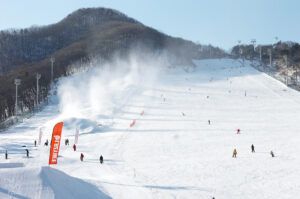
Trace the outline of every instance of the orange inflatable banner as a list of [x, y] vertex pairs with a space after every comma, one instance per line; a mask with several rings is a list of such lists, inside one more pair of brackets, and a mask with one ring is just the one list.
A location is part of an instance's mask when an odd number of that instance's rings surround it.
[[58, 123], [54, 126], [52, 136], [50, 149], [49, 164], [49, 165], [53, 164], [57, 164], [57, 160], [60, 146], [61, 136], [63, 126], [63, 122], [59, 122], [61, 123]]

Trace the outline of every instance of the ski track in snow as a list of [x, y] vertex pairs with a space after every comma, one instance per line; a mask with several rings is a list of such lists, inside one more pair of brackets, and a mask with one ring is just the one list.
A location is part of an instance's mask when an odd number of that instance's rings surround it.
[[[195, 61], [197, 67], [191, 72], [187, 72], [180, 68], [164, 69], [153, 84], [146, 84], [142, 81], [124, 90], [117, 100], [111, 116], [99, 116], [97, 120], [90, 118], [63, 118], [59, 112], [56, 100], [31, 118], [1, 133], [0, 148], [0, 198], [15, 198], [19, 199], [36, 198], [48, 199], [53, 198], [119, 198], [123, 199], [142, 198], [192, 198], [209, 199], [213, 197], [227, 199], [249, 199], [258, 198], [263, 199], [278, 198], [283, 199], [294, 198], [300, 195], [299, 143], [300, 139], [299, 131], [300, 119], [297, 115], [300, 108], [300, 94], [280, 82], [250, 67], [250, 62], [244, 68], [239, 61], [227, 59]], [[61, 120], [69, 122], [63, 130], [58, 165], [48, 167], [49, 148], [42, 145], [46, 139], [50, 140], [52, 125]], [[87, 126], [101, 123], [103, 126], [87, 128], [80, 134], [76, 153], [72, 148], [76, 127], [69, 126], [75, 123]], [[41, 146], [34, 147], [33, 142], [38, 139], [39, 130], [42, 126], [44, 135]], [[234, 147], [238, 150], [237, 158], [231, 158]], [[83, 162], [78, 161], [81, 152], [86, 156]], [[64, 146], [64, 138], [69, 138], [70, 146]], [[104, 164], [100, 166], [99, 159], [101, 153], [104, 158]], [[30, 149], [30, 158], [26, 158], [25, 148]], [[251, 153], [250, 148], [253, 143], [257, 153]], [[4, 160], [4, 151], [8, 149], [8, 160]], [[134, 119], [137, 123], [132, 127], [128, 126]], [[270, 153], [273, 149], [276, 158], [271, 158]], [[241, 134], [236, 134], [237, 128], [241, 128]], [[207, 123], [211, 119], [211, 126]]]

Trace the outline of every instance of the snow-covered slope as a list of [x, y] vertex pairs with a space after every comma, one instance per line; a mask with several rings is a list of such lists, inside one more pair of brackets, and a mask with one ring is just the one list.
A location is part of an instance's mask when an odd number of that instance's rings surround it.
[[[300, 108], [300, 94], [279, 82], [252, 68], [247, 63], [245, 68], [237, 61], [227, 59], [195, 61], [197, 67], [192, 70], [185, 70], [178, 68], [165, 68], [157, 73], [151, 81], [145, 81], [146, 74], [141, 78], [129, 79], [117, 74], [117, 81], [105, 80], [97, 82], [97, 76], [91, 76], [89, 83], [99, 85], [104, 82], [108, 87], [89, 87], [101, 90], [104, 96], [109, 96], [109, 100], [98, 106], [98, 100], [102, 101], [102, 95], [88, 95], [82, 98], [77, 92], [84, 92], [85, 88], [81, 88], [76, 78], [85, 79], [86, 75], [66, 78], [59, 90], [58, 101], [53, 99], [53, 103], [30, 119], [1, 133], [0, 147], [1, 153], [8, 149], [9, 159], [5, 161], [4, 154], [0, 157], [0, 198], [106, 198], [201, 198], [244, 199], [297, 198], [300, 194], [300, 159], [299, 155], [300, 147], [300, 119], [297, 115]], [[62, 138], [69, 138], [72, 146], [76, 127], [81, 131], [76, 153], [62, 141], [58, 165], [49, 167], [48, 162], [49, 148], [42, 145], [34, 148], [33, 142], [38, 139], [39, 128], [44, 132], [43, 141], [50, 138], [51, 129], [56, 121], [65, 121]], [[237, 158], [231, 158], [234, 147], [238, 150]], [[25, 158], [25, 148], [30, 149], [30, 158]], [[104, 164], [100, 166], [99, 157], [102, 153], [104, 157]], [[84, 162], [80, 162], [79, 156], [82, 152], [85, 156]], [[256, 153], [251, 153], [251, 144], [255, 146]], [[136, 120], [135, 126], [129, 127], [133, 120]], [[269, 154], [271, 150], [276, 154], [274, 158]], [[68, 104], [68, 96], [74, 99]], [[72, 79], [77, 83], [72, 87]], [[235, 133], [237, 129], [241, 130], [240, 134]], [[111, 93], [103, 92], [106, 88]], [[68, 89], [63, 87], [69, 85]]]

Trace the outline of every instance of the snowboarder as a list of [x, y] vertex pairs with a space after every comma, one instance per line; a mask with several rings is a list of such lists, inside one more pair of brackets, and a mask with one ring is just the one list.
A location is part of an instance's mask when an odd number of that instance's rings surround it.
[[273, 152], [272, 150], [270, 153], [272, 157], [276, 157], [275, 156]]
[[82, 162], [84, 157], [83, 153], [81, 153], [80, 158], [80, 159]]
[[209, 119], [208, 122], [209, 126], [211, 123], [211, 121]]
[[29, 150], [28, 149], [24, 149], [26, 150], [26, 157], [29, 158]]
[[48, 146], [48, 139], [47, 139], [44, 145], [44, 146]]
[[251, 146], [252, 153], [255, 153], [255, 149], [253, 143]]
[[237, 150], [235, 148], [233, 151], [233, 156], [231, 157], [236, 158], [237, 154]]
[[6, 149], [5, 154], [5, 159], [8, 159], [8, 153]]
[[100, 164], [103, 164], [103, 156], [101, 155], [99, 159], [100, 160]]
[[237, 134], [240, 134], [240, 129], [237, 129]]
[[34, 144], [35, 148], [36, 147], [37, 141], [35, 139]]
[[76, 151], [76, 146], [77, 145], [73, 144], [73, 150]]

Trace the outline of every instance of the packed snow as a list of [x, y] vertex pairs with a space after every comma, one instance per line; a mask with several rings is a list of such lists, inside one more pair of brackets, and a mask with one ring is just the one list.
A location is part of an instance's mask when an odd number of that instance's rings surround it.
[[[157, 67], [153, 70], [140, 68], [136, 62], [134, 67], [118, 72], [95, 69], [61, 79], [58, 84], [57, 95], [52, 97], [51, 103], [33, 117], [0, 133], [0, 198], [15, 198], [19, 199], [34, 198], [60, 198], [65, 199], [94, 198], [156, 198], [235, 199], [266, 199], [277, 198], [284, 199], [300, 197], [300, 144], [300, 119], [298, 115], [300, 108], [300, 94], [280, 82], [252, 68], [248, 62], [244, 66], [237, 60], [226, 59], [194, 60], [196, 67]], [[49, 146], [43, 146], [46, 139], [50, 140], [53, 126], [58, 121], [64, 121], [63, 136], [57, 165], [48, 166]], [[76, 128], [80, 134], [76, 152], [72, 148]], [[39, 131], [43, 132], [42, 143], [35, 148], [33, 140], [38, 140]], [[232, 157], [233, 149], [237, 149], [237, 158]], [[100, 165], [99, 158], [102, 154], [105, 162]], [[65, 146], [64, 141], [68, 138], [71, 145]], [[255, 153], [250, 152], [252, 143], [255, 147]], [[84, 153], [84, 160], [80, 162], [79, 155]], [[29, 149], [29, 158], [26, 157], [25, 149]], [[8, 150], [8, 160], [3, 154]], [[276, 157], [270, 156], [272, 150]]]

